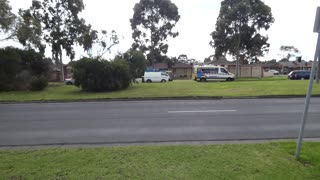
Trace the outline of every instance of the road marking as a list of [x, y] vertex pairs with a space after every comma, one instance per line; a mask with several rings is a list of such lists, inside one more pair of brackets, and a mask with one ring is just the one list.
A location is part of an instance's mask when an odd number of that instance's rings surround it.
[[195, 110], [193, 111], [168, 111], [168, 113], [212, 113], [227, 112], [237, 112], [237, 110]]

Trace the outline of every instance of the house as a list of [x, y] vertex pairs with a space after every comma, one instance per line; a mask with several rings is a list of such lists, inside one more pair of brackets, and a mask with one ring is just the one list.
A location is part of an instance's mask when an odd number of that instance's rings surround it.
[[309, 61], [309, 62], [302, 60], [301, 62], [295, 61], [291, 61], [279, 62], [279, 72], [283, 74], [287, 74], [292, 71], [295, 70], [306, 70], [311, 71], [312, 67], [313, 61]]
[[168, 71], [169, 67], [168, 69], [168, 64], [166, 63], [157, 63], [152, 66], [148, 68], [152, 69], [156, 69], [162, 71]]
[[[240, 64], [239, 67], [239, 77], [263, 77], [263, 64], [259, 63], [254, 63], [256, 64]], [[237, 64], [238, 63], [229, 61], [224, 57], [222, 57], [220, 58], [210, 62], [209, 64], [217, 66], [221, 66], [227, 68], [231, 73], [236, 74]]]
[[232, 69], [234, 68], [235, 70], [236, 64], [237, 63], [229, 61], [224, 57], [222, 57], [218, 59], [210, 62], [209, 64], [212, 65], [226, 67], [228, 70], [229, 68]]
[[169, 67], [167, 63], [157, 63], [147, 68], [150, 69], [155, 69], [161, 71], [171, 71], [175, 79], [191, 79], [192, 75], [192, 73], [193, 65], [182, 63], [180, 62], [175, 64], [170, 67]]
[[[50, 82], [59, 82], [60, 80], [61, 73], [59, 72], [61, 72], [59, 67], [56, 65], [54, 65], [51, 67], [52, 71], [50, 77]], [[65, 78], [71, 78], [72, 76], [72, 66], [68, 65], [64, 65], [64, 74]]]
[[189, 64], [179, 63], [177, 63], [173, 65], [170, 69], [171, 72], [172, 70], [173, 76], [174, 74], [175, 79], [191, 79], [192, 75], [192, 73], [193, 65]]

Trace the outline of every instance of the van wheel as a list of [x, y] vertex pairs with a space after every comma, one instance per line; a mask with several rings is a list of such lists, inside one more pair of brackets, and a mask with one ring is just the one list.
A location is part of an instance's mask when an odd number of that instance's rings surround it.
[[205, 78], [201, 78], [200, 81], [201, 82], [205, 82], [207, 80]]
[[145, 82], [149, 83], [153, 82], [149, 79]]
[[167, 80], [163, 79], [162, 78], [161, 83], [165, 83], [166, 81]]
[[231, 78], [227, 78], [226, 81], [232, 81], [232, 79]]

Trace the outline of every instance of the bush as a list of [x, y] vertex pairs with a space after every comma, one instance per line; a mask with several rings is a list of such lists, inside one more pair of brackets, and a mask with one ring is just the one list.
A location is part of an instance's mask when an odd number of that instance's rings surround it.
[[0, 91], [10, 91], [15, 90], [15, 82], [17, 74], [19, 74], [21, 71], [21, 58], [18, 52], [15, 50], [11, 48], [7, 49], [0, 49]]
[[113, 61], [111, 64], [113, 68], [113, 72], [112, 76], [114, 81], [113, 81], [115, 89], [124, 89], [129, 87], [131, 80], [130, 72], [129, 67], [126, 61], [121, 59], [120, 59]]
[[48, 85], [48, 80], [45, 76], [41, 76], [39, 77], [33, 76], [32, 80], [31, 81], [31, 90], [34, 91], [40, 91], [45, 89]]
[[145, 71], [147, 62], [146, 61], [144, 54], [140, 51], [132, 50], [130, 50], [120, 56], [116, 57], [116, 59], [120, 59], [121, 60], [122, 58], [128, 63], [129, 67], [129, 71], [132, 79], [134, 80], [137, 78], [141, 78], [143, 75]]
[[51, 64], [53, 64], [51, 60], [51, 59], [44, 58], [44, 57], [42, 54], [38, 53], [34, 50], [32, 49], [28, 49], [30, 50], [19, 50], [19, 53], [21, 57], [23, 69], [28, 69], [32, 75], [39, 77], [42, 76], [49, 77], [50, 67]]
[[[48, 83], [50, 66], [51, 60], [49, 59], [45, 59], [43, 55], [32, 50], [24, 50], [8, 47], [4, 49], [0, 49], [0, 91], [26, 90], [32, 90], [31, 77], [36, 76], [34, 77], [40, 80], [42, 85], [49, 84], [43, 83], [45, 78]], [[39, 90], [45, 88], [36, 88]]]
[[85, 91], [101, 92], [104, 91], [113, 91], [127, 88], [130, 84], [131, 79], [130, 78], [129, 69], [128, 65], [125, 61], [121, 60], [116, 60], [111, 62], [103, 60], [93, 59], [88, 58], [84, 58], [74, 63], [74, 73], [75, 85], [82, 88]]
[[31, 88], [31, 84], [32, 76], [29, 70], [24, 70], [16, 76], [15, 83], [15, 88], [13, 89], [18, 90], [30, 90]]

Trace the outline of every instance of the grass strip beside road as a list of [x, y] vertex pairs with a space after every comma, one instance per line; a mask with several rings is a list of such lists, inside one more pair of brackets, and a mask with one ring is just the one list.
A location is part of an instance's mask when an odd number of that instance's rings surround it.
[[294, 160], [295, 143], [291, 142], [278, 142], [276, 143], [254, 144], [214, 145], [194, 145], [166, 146], [121, 147], [97, 148], [55, 148], [35, 150], [26, 149], [14, 150], [0, 150], [0, 179], [243, 179], [247, 180], [254, 179], [272, 179], [276, 180], [293, 179], [306, 179], [311, 180], [320, 178], [320, 143], [305, 143], [303, 147], [300, 161]]
[[[146, 83], [134, 84], [128, 88], [128, 89], [114, 92], [96, 93], [90, 93], [81, 91], [80, 89], [74, 86], [69, 86], [57, 83], [51, 83], [49, 87], [45, 90], [40, 92], [0, 92], [0, 101], [11, 101], [15, 102], [34, 101], [40, 101], [79, 100], [111, 99], [116, 98], [146, 98], [177, 97], [243, 97], [266, 96], [276, 96], [297, 95], [302, 96], [306, 94], [308, 83], [306, 80], [287, 80], [283, 78], [263, 78], [261, 79], [242, 79], [232, 82], [211, 82], [201, 83], [190, 80], [178, 80], [166, 83]], [[320, 84], [314, 84], [313, 95], [320, 95]]]

